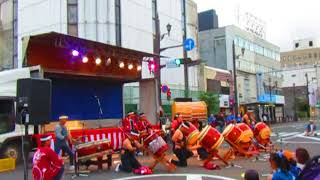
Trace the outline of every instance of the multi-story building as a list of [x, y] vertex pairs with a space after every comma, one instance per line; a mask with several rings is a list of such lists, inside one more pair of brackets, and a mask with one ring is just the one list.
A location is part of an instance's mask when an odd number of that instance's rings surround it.
[[318, 103], [320, 94], [319, 90], [320, 66], [306, 66], [304, 67], [283, 69], [282, 73], [283, 75], [283, 79], [282, 90], [285, 97], [286, 104], [285, 109], [285, 116], [292, 118], [306, 117], [309, 110], [305, 109], [305, 105], [309, 103], [310, 109], [310, 116], [318, 116], [319, 113], [316, 107]]
[[242, 112], [249, 109], [256, 111], [256, 115], [262, 116], [263, 111], [267, 111], [272, 119], [281, 118], [283, 117], [283, 97], [279, 95], [281, 88], [282, 76], [275, 71], [280, 70], [280, 48], [273, 44], [233, 25], [232, 25], [215, 29], [207, 30], [199, 32], [200, 46], [200, 52], [201, 58], [206, 65], [231, 71], [233, 70], [233, 42], [235, 47], [235, 53], [237, 76], [237, 87], [240, 107]]
[[297, 118], [305, 116], [307, 110], [303, 110], [300, 108], [301, 104], [305, 104], [309, 103], [310, 109], [310, 115], [314, 116], [319, 115], [316, 106], [319, 100], [319, 81], [320, 75], [319, 77], [320, 50], [320, 38], [308, 38], [306, 39], [301, 39], [293, 41], [293, 50], [284, 52], [281, 52], [281, 65], [283, 69], [282, 73], [284, 78], [283, 85], [283, 91], [287, 104], [285, 111], [286, 116]]
[[[170, 36], [165, 36], [161, 42], [161, 48], [171, 46], [175, 46], [183, 44], [184, 27], [186, 24], [186, 36], [195, 40], [196, 46], [192, 51], [188, 52], [188, 57], [199, 60], [198, 34], [197, 5], [191, 0], [95, 0], [91, 1], [83, 0], [66, 0], [62, 1], [54, 0], [32, 0], [24, 1], [4, 0], [0, 2], [1, 17], [0, 15], [0, 52], [2, 52], [0, 58], [0, 66], [2, 69], [22, 67], [22, 37], [26, 36], [54, 31], [91, 40], [141, 51], [149, 53], [154, 53], [154, 45], [156, 29], [156, 14], [158, 13], [160, 21], [160, 30], [161, 34], [167, 33], [167, 24], [171, 25], [171, 29]], [[184, 89], [183, 64], [181, 67], [172, 69], [163, 68], [161, 71], [161, 82], [180, 92]], [[161, 59], [161, 64], [165, 64], [169, 60], [183, 57], [183, 47], [178, 47], [164, 51], [161, 55], [165, 57]], [[137, 88], [138, 84], [132, 84], [125, 88], [125, 95], [131, 94], [131, 97], [124, 97], [128, 104], [137, 104], [139, 100], [139, 94]], [[198, 90], [198, 72], [196, 67], [189, 67], [189, 85], [192, 90]], [[142, 78], [154, 77], [148, 72], [147, 63], [143, 63]], [[173, 89], [172, 96], [178, 96]]]
[[299, 49], [295, 49], [291, 51], [283, 52], [281, 52], [281, 64], [282, 68], [299, 68], [307, 66], [312, 66], [320, 63], [320, 48], [318, 47], [316, 48], [311, 48]]
[[320, 46], [320, 38], [308, 38], [304, 39], [298, 39], [293, 41], [293, 49], [296, 50], [306, 49], [313, 48], [319, 48]]

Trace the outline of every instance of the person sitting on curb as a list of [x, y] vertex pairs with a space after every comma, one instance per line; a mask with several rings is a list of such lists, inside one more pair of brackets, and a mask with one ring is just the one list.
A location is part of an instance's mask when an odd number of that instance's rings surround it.
[[315, 125], [313, 120], [310, 120], [308, 125], [306, 127], [305, 136], [317, 136], [316, 132], [315, 134], [316, 129], [316, 125]]

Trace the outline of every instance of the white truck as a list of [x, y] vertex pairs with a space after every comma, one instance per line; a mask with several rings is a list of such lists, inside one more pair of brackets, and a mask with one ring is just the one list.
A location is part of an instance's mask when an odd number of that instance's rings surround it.
[[[43, 76], [40, 66], [33, 66], [35, 67], [21, 68], [9, 70], [0, 72], [0, 151], [1, 157], [12, 157], [17, 159], [17, 161], [21, 160], [22, 156], [22, 152], [21, 148], [22, 146], [22, 142], [21, 138], [25, 133], [25, 128], [23, 124], [16, 123], [16, 95], [17, 87], [16, 89], [18, 79], [34, 77], [37, 78], [42, 78]], [[29, 135], [34, 134], [34, 126], [29, 126], [28, 131]]]

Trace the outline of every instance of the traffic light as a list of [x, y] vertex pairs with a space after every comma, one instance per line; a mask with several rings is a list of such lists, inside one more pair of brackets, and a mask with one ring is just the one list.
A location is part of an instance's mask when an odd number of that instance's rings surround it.
[[153, 61], [148, 61], [148, 68], [150, 73], [154, 73], [156, 69], [156, 65], [155, 61], [151, 60]]
[[167, 91], [167, 100], [169, 101], [171, 98], [171, 90], [169, 88]]
[[182, 64], [183, 59], [175, 59], [175, 63], [178, 67], [179, 66]]

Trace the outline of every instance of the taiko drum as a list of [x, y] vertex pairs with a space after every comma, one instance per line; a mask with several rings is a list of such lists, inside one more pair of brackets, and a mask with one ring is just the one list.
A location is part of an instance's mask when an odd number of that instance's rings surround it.
[[252, 130], [251, 129], [247, 124], [243, 123], [240, 123], [235, 126], [242, 130], [242, 139], [239, 140], [242, 142], [247, 143], [251, 141], [254, 135]]
[[218, 149], [223, 142], [224, 139], [220, 132], [212, 127], [208, 125], [201, 131], [201, 133], [199, 135], [199, 141], [201, 145], [205, 148], [209, 150], [213, 150]]
[[243, 133], [241, 129], [237, 127], [233, 124], [229, 124], [225, 129], [222, 134], [226, 140], [230, 140], [229, 141], [234, 143], [237, 144], [239, 143], [242, 138], [243, 140]]
[[183, 133], [186, 138], [186, 141], [188, 145], [195, 145], [198, 140], [198, 137], [200, 133], [199, 131], [193, 124], [189, 123], [189, 127], [188, 128], [183, 126], [179, 127], [181, 128], [181, 131], [183, 128]]

